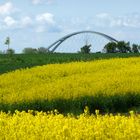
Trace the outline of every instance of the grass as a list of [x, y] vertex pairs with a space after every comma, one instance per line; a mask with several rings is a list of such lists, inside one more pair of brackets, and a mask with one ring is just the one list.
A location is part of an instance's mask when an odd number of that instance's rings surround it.
[[4, 55], [0, 54], [0, 74], [1, 74], [16, 70], [16, 69], [27, 68], [27, 67], [30, 68], [36, 66], [41, 66], [46, 64], [63, 63], [71, 62], [76, 61], [89, 61], [93, 60], [102, 59], [118, 58], [125, 58], [129, 57], [140, 56], [139, 52], [138, 54], [131, 53], [129, 54], [120, 54], [122, 53], [114, 54], [102, 54], [98, 53], [94, 54], [77, 54], [79, 53], [68, 54], [62, 53], [64, 54], [59, 53], [55, 53], [53, 54], [15, 54], [11, 56], [7, 55]]

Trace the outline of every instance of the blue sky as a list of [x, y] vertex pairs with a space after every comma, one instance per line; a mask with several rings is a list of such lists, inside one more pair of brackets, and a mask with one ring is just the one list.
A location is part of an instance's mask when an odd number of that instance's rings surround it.
[[140, 44], [140, 10], [139, 8], [140, 4], [140, 0], [116, 0], [118, 1], [112, 0], [0, 0], [0, 50], [6, 50], [6, 46], [4, 44], [5, 38], [10, 35], [11, 41], [11, 48], [15, 49], [17, 52], [21, 52], [23, 48], [30, 47], [37, 48], [42, 46], [47, 47], [56, 40], [69, 33], [77, 31], [86, 30], [92, 30], [105, 33], [112, 36], [118, 40], [122, 40], [129, 41], [132, 43], [136, 43]]

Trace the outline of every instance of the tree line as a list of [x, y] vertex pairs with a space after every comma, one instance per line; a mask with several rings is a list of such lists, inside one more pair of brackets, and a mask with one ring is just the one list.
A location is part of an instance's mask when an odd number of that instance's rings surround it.
[[115, 43], [117, 42], [110, 42], [105, 45], [103, 51], [107, 53], [139, 53], [140, 51], [140, 45], [136, 44], [132, 44], [132, 45], [131, 47], [130, 42], [120, 41], [119, 42]]
[[[130, 42], [120, 41], [118, 42], [110, 42], [105, 45], [102, 51], [102, 53], [140, 53], [140, 45], [136, 44], [134, 44], [130, 45]], [[38, 54], [43, 53], [41, 54], [49, 53], [49, 50], [47, 48], [43, 47], [38, 48], [36, 49], [37, 48], [27, 47], [29, 48], [24, 48], [22, 51], [23, 54]], [[9, 54], [14, 54], [15, 52], [15, 50], [11, 48], [10, 47], [10, 42], [11, 44], [10, 37], [7, 37], [4, 43], [7, 47], [7, 48], [6, 52], [4, 52], [0, 51], [1, 55], [2, 53]], [[81, 46], [79, 53], [83, 53], [87, 54], [91, 52], [91, 46], [93, 45], [89, 44], [86, 43], [82, 48]]]
[[[131, 47], [130, 42], [120, 41], [118, 42], [110, 42], [105, 45], [102, 51], [102, 53], [140, 53], [140, 45], [136, 44], [132, 44], [132, 45]], [[88, 45], [87, 43], [86, 45], [84, 45], [81, 49], [80, 53], [90, 53], [91, 49], [91, 44]]]

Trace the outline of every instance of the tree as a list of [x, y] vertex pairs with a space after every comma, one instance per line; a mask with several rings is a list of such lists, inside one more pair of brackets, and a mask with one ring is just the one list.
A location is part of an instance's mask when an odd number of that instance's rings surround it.
[[48, 49], [44, 47], [40, 47], [39, 49], [38, 47], [38, 51], [37, 49], [38, 53], [43, 54], [48, 53], [50, 51]]
[[3, 54], [3, 51], [0, 50], [0, 54]]
[[15, 50], [14, 50], [10, 48], [6, 50], [6, 54], [12, 55], [15, 54]]
[[132, 52], [135, 53], [139, 53], [139, 45], [135, 44], [133, 44], [132, 47]]
[[29, 48], [31, 47], [27, 48], [24, 48], [22, 52], [25, 54], [37, 54], [37, 49], [33, 48]]
[[9, 49], [10, 43], [10, 37], [7, 37], [4, 44], [8, 46], [8, 50]]
[[116, 53], [117, 44], [114, 42], [111, 42], [107, 43], [104, 47], [105, 52], [108, 53]]
[[91, 44], [89, 45], [88, 44], [84, 45], [81, 49], [81, 53], [88, 54], [90, 53], [90, 50]]
[[117, 46], [118, 52], [123, 53], [131, 52], [130, 42], [120, 41], [117, 43]]
[[140, 53], [140, 45], [138, 45], [138, 49]]
[[107, 53], [118, 53], [116, 52], [125, 53], [132, 52], [130, 45], [130, 42], [120, 41], [116, 43], [114, 42], [110, 42], [107, 44], [105, 46], [103, 50]]

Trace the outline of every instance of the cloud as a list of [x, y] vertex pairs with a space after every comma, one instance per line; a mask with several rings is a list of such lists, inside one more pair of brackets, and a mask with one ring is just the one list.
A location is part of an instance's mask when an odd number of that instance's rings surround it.
[[2, 30], [19, 29], [30, 29], [37, 32], [60, 32], [61, 30], [60, 26], [57, 24], [56, 23], [53, 18], [53, 15], [49, 13], [46, 13], [42, 14], [32, 17], [29, 16], [21, 17], [14, 18], [13, 16], [7, 16], [0, 18], [0, 27], [1, 25], [0, 29]]
[[14, 7], [12, 3], [11, 2], [7, 2], [7, 3], [0, 5], [0, 15], [5, 15], [3, 16], [11, 14], [14, 10]]
[[113, 16], [107, 13], [99, 13], [101, 14], [97, 14], [95, 18], [95, 24], [96, 26], [107, 27], [123, 27], [136, 28], [140, 28], [140, 14], [136, 14], [136, 13], [128, 15], [120, 16]]
[[45, 12], [47, 13], [43, 13], [41, 14], [36, 16], [35, 20], [36, 24], [36, 32], [40, 33], [43, 32], [54, 32], [52, 33], [56, 32], [55, 33], [57, 32], [61, 32], [63, 30], [61, 26], [60, 27], [60, 23], [56, 23], [56, 21], [54, 19], [54, 15], [50, 13]]
[[36, 21], [42, 24], [54, 24], [55, 23], [54, 20], [54, 15], [50, 13], [44, 13], [36, 16]]
[[46, 31], [46, 30], [45, 26], [38, 26], [35, 30], [37, 33], [41, 33]]
[[20, 29], [27, 28], [32, 25], [33, 25], [33, 21], [32, 21], [31, 17], [27, 16], [16, 19], [11, 16], [5, 16], [7, 17], [3, 17], [0, 21], [1, 26], [1, 30], [4, 30], [9, 29], [7, 30], [12, 29]]
[[13, 18], [9, 16], [8, 16], [4, 18], [4, 22], [6, 25], [6, 26], [10, 27], [14, 25], [16, 25], [17, 21]]
[[27, 16], [25, 17], [23, 17], [20, 22], [22, 28], [23, 27], [27, 27], [33, 24], [33, 22], [31, 18], [32, 17]]
[[63, 31], [63, 28], [61, 26], [57, 25], [45, 26], [47, 25], [38, 25], [35, 30], [37, 33], [49, 32], [52, 33], [59, 33]]
[[49, 27], [47, 31], [53, 33], [59, 33], [63, 31], [63, 28], [61, 26], [57, 25], [54, 25], [50, 27], [50, 29]]
[[[30, 15], [25, 15], [24, 18], [21, 10], [16, 8], [11, 1], [10, 1], [2, 4], [0, 4], [0, 30], [2, 31], [7, 30], [26, 29], [24, 28], [29, 29], [33, 31], [40, 32], [60, 32], [61, 30], [60, 26], [58, 25], [54, 19], [54, 15], [51, 13], [46, 12], [41, 14], [35, 15], [34, 14], [31, 18]], [[52, 3], [53, 0], [32, 0], [32, 3], [35, 4], [41, 4], [45, 3], [46, 4]]]
[[32, 3], [36, 5], [37, 4], [39, 4], [43, 1], [41, 0], [32, 0]]
[[50, 4], [54, 1], [52, 0], [32, 0], [32, 4], [36, 5], [41, 4], [45, 4], [43, 3]]
[[99, 13], [101, 14], [97, 14], [96, 17], [102, 19], [106, 19], [110, 18], [110, 15], [107, 13]]

